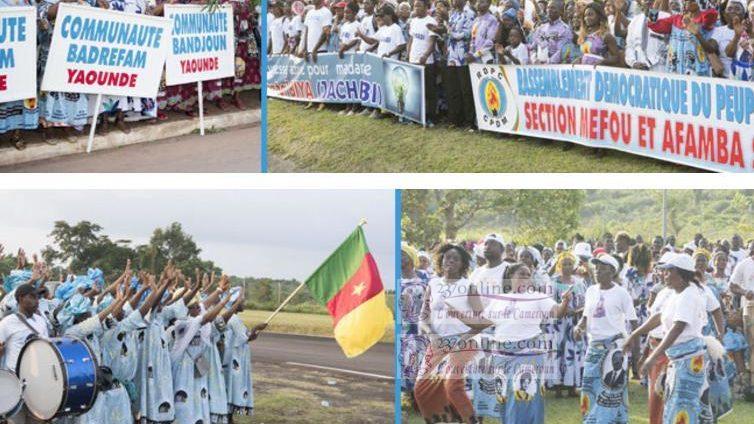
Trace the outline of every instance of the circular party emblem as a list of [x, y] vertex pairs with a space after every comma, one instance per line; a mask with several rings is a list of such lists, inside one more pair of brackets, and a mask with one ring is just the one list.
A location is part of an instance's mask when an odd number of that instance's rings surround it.
[[513, 129], [516, 124], [518, 111], [511, 91], [505, 76], [503, 67], [497, 66], [485, 66], [476, 71], [475, 75], [478, 79], [476, 91], [476, 98], [481, 114], [479, 117], [479, 128], [492, 130]]

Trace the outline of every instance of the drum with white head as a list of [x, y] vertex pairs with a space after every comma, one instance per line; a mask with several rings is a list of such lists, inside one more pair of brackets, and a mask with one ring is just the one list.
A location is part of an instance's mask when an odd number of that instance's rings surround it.
[[48, 340], [37, 338], [30, 340], [23, 348], [20, 353], [17, 368], [17, 375], [25, 387], [23, 399], [28, 411], [39, 420], [49, 420], [55, 417], [67, 415], [77, 415], [87, 412], [93, 405], [97, 395], [97, 379], [98, 367], [96, 358], [88, 345], [83, 341], [75, 338], [61, 337]]
[[11, 372], [7, 370], [0, 370], [0, 421], [5, 420], [15, 415], [21, 408], [23, 404], [22, 397], [23, 388], [20, 380]]

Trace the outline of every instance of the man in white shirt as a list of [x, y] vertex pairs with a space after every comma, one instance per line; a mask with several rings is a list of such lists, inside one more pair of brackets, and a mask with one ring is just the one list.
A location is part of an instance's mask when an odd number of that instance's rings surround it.
[[269, 21], [268, 33], [269, 37], [268, 50], [268, 54], [282, 54], [286, 44], [284, 26], [285, 18], [280, 1], [272, 4], [272, 12], [274, 17], [270, 23]]
[[331, 12], [328, 8], [323, 6], [323, 0], [314, 0], [314, 4], [315, 8], [307, 13], [304, 19], [305, 34], [304, 35], [304, 43], [305, 53], [304, 58], [308, 60], [310, 55], [312, 60], [316, 64], [317, 53], [326, 52], [327, 44], [327, 40], [329, 36], [329, 32], [333, 21], [333, 17]]
[[292, 54], [296, 54], [297, 50], [299, 47], [301, 39], [303, 24], [301, 16], [293, 13], [290, 4], [286, 3], [284, 9], [284, 22], [283, 27], [286, 40], [286, 44], [285, 53]]
[[470, 277], [471, 282], [476, 285], [478, 291], [482, 296], [489, 295], [503, 295], [503, 276], [508, 265], [508, 263], [502, 261], [502, 257], [505, 244], [503, 238], [493, 233], [487, 235], [484, 240], [483, 249], [483, 254], [486, 261], [485, 265], [476, 268], [472, 273]]
[[[17, 287], [14, 294], [18, 305], [18, 312], [7, 316], [0, 321], [0, 368], [15, 372], [17, 362], [21, 350], [29, 338], [34, 337], [49, 338], [47, 321], [38, 311], [38, 290], [33, 284], [25, 283]], [[39, 422], [30, 415], [24, 407], [19, 413], [9, 419], [13, 424], [35, 423]]]
[[[749, 346], [754, 346], [754, 241], [749, 243], [749, 256], [738, 262], [734, 269], [730, 282], [730, 292], [741, 296], [741, 306], [743, 310], [744, 331], [748, 340]], [[754, 369], [754, 355], [750, 355], [748, 377], [749, 391], [754, 387], [754, 373], [750, 372]]]
[[[636, 14], [631, 21], [627, 28], [625, 55], [625, 61], [628, 66], [635, 69], [645, 70], [649, 70], [657, 72], [665, 72], [665, 68], [669, 39], [669, 35], [661, 34], [654, 32], [647, 27], [648, 18], [645, 13], [649, 7], [648, 0], [640, 0], [639, 2], [644, 13]], [[657, 18], [660, 19], [671, 15], [667, 12], [659, 11]]]
[[410, 63], [424, 66], [425, 107], [427, 126], [430, 127], [434, 126], [436, 105], [437, 101], [436, 82], [436, 70], [434, 64], [434, 59], [435, 45], [438, 34], [430, 29], [437, 26], [436, 20], [427, 14], [428, 8], [428, 4], [427, 0], [414, 0], [414, 16], [409, 22], [409, 38], [407, 46], [408, 56]]

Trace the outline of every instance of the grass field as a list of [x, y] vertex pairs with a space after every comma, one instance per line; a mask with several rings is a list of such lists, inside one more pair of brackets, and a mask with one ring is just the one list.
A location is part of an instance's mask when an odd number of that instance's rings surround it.
[[[310, 335], [314, 335], [332, 337], [333, 333], [332, 319], [329, 315], [281, 312], [275, 317], [266, 331], [281, 333]], [[247, 310], [242, 312], [241, 316], [244, 322], [247, 326], [251, 326], [261, 323], [269, 317], [272, 312], [268, 311]], [[392, 342], [394, 339], [394, 329], [392, 324], [386, 330], [386, 332], [381, 341], [386, 342]]]
[[[545, 403], [545, 423], [571, 424], [581, 423], [581, 417], [577, 398], [555, 398], [551, 392], [547, 392]], [[646, 389], [635, 381], [631, 381], [629, 387], [629, 415], [631, 424], [641, 424], [648, 423]], [[735, 402], [733, 411], [719, 420], [720, 424], [741, 424], [754, 422], [754, 403]], [[403, 411], [403, 423], [418, 424], [423, 424], [424, 420], [416, 413]]]
[[563, 152], [561, 142], [549, 142], [482, 132], [470, 133], [440, 125], [432, 129], [424, 129], [417, 125], [401, 125], [389, 118], [377, 120], [362, 116], [347, 117], [339, 115], [334, 107], [323, 111], [303, 110], [303, 103], [268, 99], [268, 150], [270, 154], [269, 171], [274, 172], [543, 172], [694, 172], [694, 169], [610, 150], [606, 157], [600, 159], [593, 155], [594, 150], [578, 146]]

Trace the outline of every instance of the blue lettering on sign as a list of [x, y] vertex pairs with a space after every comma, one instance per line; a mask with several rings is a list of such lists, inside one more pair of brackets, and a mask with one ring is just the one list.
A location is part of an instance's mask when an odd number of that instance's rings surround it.
[[22, 42], [26, 41], [26, 17], [20, 16], [22, 17], [9, 16], [0, 19], [0, 44], [15, 42]]
[[716, 83], [716, 97], [715, 102], [717, 119], [723, 119], [730, 122], [750, 124], [754, 113], [754, 90], [750, 87]]
[[15, 67], [14, 50], [9, 48], [10, 49], [0, 49], [0, 69], [11, 68]]

